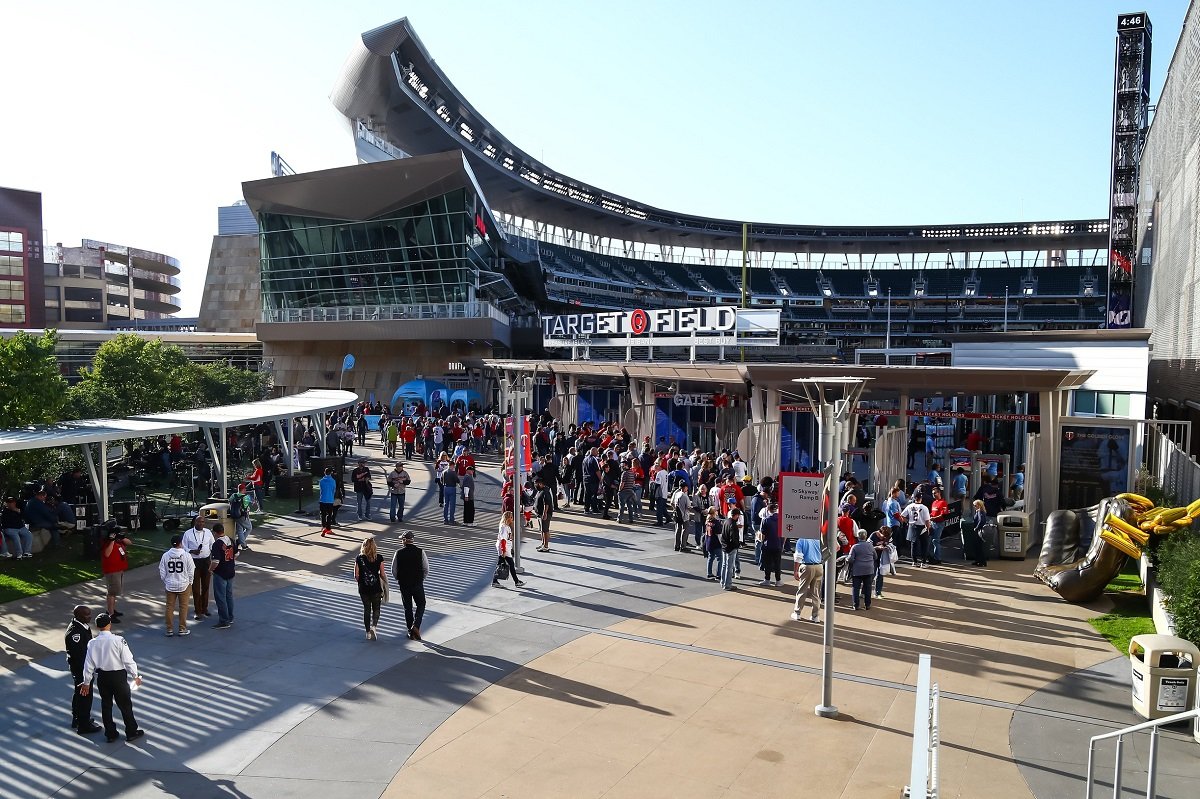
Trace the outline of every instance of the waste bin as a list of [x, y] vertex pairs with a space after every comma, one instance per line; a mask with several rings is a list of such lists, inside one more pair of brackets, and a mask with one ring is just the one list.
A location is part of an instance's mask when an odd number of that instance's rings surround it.
[[1200, 661], [1200, 650], [1190, 642], [1174, 636], [1147, 634], [1132, 637], [1128, 649], [1131, 667], [1133, 709], [1145, 719], [1151, 720], [1183, 712], [1193, 707], [1196, 700], [1197, 665]]
[[1030, 537], [1030, 514], [1025, 512], [1006, 510], [997, 515], [997, 524], [999, 531], [999, 557], [1003, 559], [1025, 559]]
[[222, 524], [222, 530], [232, 538], [236, 537], [233, 520], [229, 516], [230, 503], [222, 501], [214, 501], [199, 507], [199, 514], [205, 518], [207, 523], [207, 528], [211, 531], [216, 523]]

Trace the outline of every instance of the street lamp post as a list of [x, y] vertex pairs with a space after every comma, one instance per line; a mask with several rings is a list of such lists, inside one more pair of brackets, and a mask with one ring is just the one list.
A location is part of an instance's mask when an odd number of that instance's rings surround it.
[[838, 711], [832, 700], [834, 631], [834, 597], [836, 586], [836, 569], [832, 561], [838, 546], [836, 516], [838, 483], [842, 464], [841, 448], [845, 439], [845, 431], [856, 414], [858, 401], [868, 378], [831, 377], [827, 378], [800, 378], [792, 381], [801, 384], [812, 412], [819, 420], [820, 432], [820, 456], [825, 465], [825, 500], [822, 505], [822, 519], [825, 529], [825, 548], [828, 553], [825, 574], [825, 596], [823, 637], [822, 692], [821, 702], [815, 708], [816, 715], [828, 718], [837, 717]]

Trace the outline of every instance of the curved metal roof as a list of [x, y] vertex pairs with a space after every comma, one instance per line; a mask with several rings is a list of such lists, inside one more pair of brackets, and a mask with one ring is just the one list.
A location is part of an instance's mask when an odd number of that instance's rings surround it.
[[[742, 222], [680, 213], [650, 206], [555, 172], [504, 137], [465, 99], [434, 61], [405, 17], [362, 34], [360, 45], [352, 52], [329, 98], [357, 132], [357, 120], [367, 120], [373, 134], [408, 155], [424, 155], [454, 149], [464, 152], [493, 208], [531, 220], [602, 236], [668, 246], [728, 250], [741, 248]], [[995, 252], [1009, 250], [1107, 249], [1107, 219], [990, 223], [962, 225], [836, 226], [752, 223], [750, 248], [755, 251], [839, 253]]]

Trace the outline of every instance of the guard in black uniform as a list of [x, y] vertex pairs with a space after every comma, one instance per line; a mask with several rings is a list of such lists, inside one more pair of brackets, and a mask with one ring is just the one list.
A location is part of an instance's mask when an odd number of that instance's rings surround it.
[[90, 626], [92, 614], [90, 608], [80, 605], [73, 608], [73, 618], [66, 631], [65, 642], [68, 665], [72, 675], [72, 728], [82, 735], [94, 734], [102, 728], [91, 719], [92, 698], [91, 694], [84, 695], [79, 690], [83, 683], [83, 674], [88, 642], [93, 638]]

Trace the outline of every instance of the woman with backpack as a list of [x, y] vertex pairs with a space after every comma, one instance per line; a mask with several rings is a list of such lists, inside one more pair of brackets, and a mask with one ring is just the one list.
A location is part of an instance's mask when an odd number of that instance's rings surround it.
[[513, 556], [514, 550], [514, 513], [510, 510], [505, 510], [499, 524], [496, 545], [498, 556], [498, 566], [492, 582], [493, 587], [501, 587], [502, 571], [507, 571], [512, 577], [515, 587], [522, 587], [526, 584], [518, 578]]
[[363, 608], [363, 620], [367, 640], [376, 640], [378, 623], [382, 604], [385, 599], [386, 579], [384, 571], [384, 559], [378, 552], [375, 537], [364, 539], [354, 563], [354, 574]]

